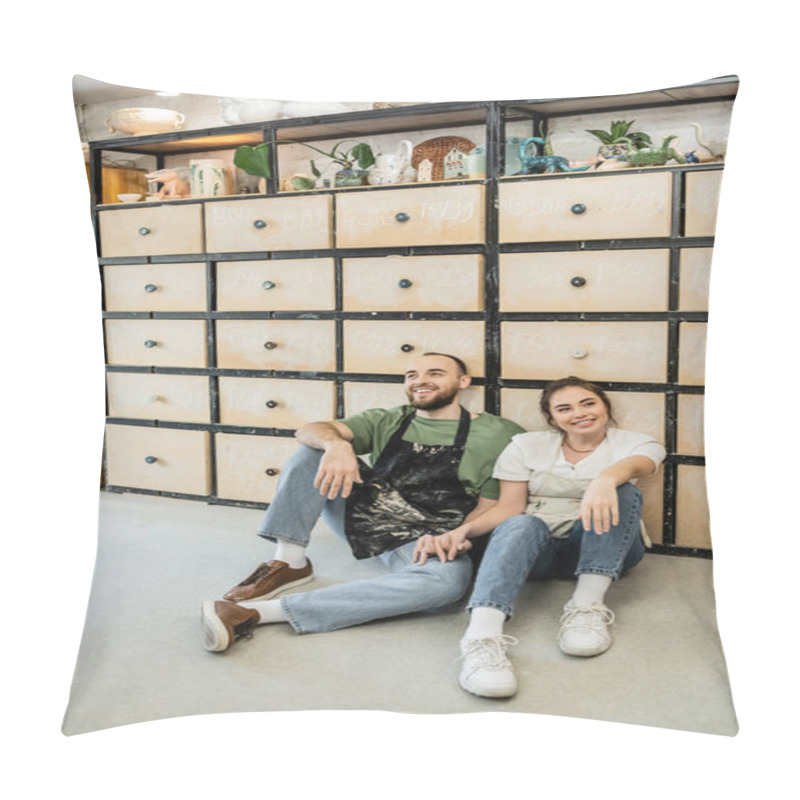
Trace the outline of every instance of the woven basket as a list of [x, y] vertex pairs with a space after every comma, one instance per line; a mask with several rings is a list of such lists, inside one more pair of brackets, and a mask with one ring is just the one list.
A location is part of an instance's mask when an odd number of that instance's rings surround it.
[[413, 149], [412, 158], [412, 165], [414, 169], [418, 169], [420, 162], [427, 158], [432, 162], [432, 181], [442, 181], [444, 177], [444, 161], [448, 152], [454, 147], [466, 154], [476, 147], [474, 143], [466, 138], [454, 136], [443, 136], [434, 138], [421, 143]]

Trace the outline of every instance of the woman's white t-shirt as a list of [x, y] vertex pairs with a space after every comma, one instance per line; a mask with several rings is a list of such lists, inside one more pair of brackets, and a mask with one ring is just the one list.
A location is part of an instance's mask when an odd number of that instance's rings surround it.
[[577, 518], [581, 499], [590, 481], [606, 468], [623, 459], [636, 455], [646, 456], [653, 461], [655, 471], [666, 455], [665, 448], [654, 438], [647, 434], [612, 428], [608, 428], [606, 437], [594, 452], [575, 464], [570, 463], [563, 457], [563, 435], [555, 431], [535, 431], [515, 435], [496, 462], [493, 477], [500, 480], [528, 482], [528, 502], [526, 513], [541, 517], [547, 524], [554, 536], [566, 536]]

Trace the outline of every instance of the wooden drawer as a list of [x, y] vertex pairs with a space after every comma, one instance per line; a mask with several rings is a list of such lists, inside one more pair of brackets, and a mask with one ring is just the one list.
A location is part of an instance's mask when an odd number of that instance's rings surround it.
[[713, 236], [715, 232], [721, 184], [723, 174], [721, 170], [710, 171], [688, 172], [686, 176], [685, 193], [685, 236]]
[[109, 416], [116, 417], [199, 423], [210, 423], [208, 377], [202, 376], [109, 372], [107, 376], [107, 391]]
[[331, 372], [336, 370], [335, 341], [335, 322], [326, 320], [218, 320], [217, 324], [217, 360], [219, 368], [230, 369], [246, 369]]
[[502, 376], [508, 378], [547, 380], [574, 374], [588, 380], [635, 382], [662, 382], [666, 380], [667, 351], [667, 323], [658, 322], [549, 322], [504, 322], [501, 326]]
[[460, 186], [364, 191], [339, 194], [336, 199], [337, 208], [336, 239], [338, 247], [406, 246], [481, 243], [485, 235], [484, 187], [480, 185], [458, 185]]
[[[402, 384], [389, 383], [344, 382], [344, 412], [346, 417], [373, 408], [392, 408], [409, 403]], [[471, 386], [462, 392], [461, 399], [463, 406], [473, 413], [481, 413], [484, 409], [484, 391], [482, 387]]]
[[671, 228], [671, 198], [672, 174], [665, 172], [645, 175], [611, 175], [596, 177], [519, 181], [502, 183], [499, 188], [500, 207], [499, 236], [501, 242], [522, 242], [657, 237], [669, 237]]
[[203, 254], [202, 204], [181, 204], [177, 205], [147, 206], [135, 208], [99, 211], [98, 215], [101, 243], [101, 256], [106, 257], [116, 257], [191, 254]]
[[205, 264], [184, 263], [180, 264], [108, 264], [103, 267], [106, 311], [135, 311], [152, 312], [173, 311], [180, 312], [205, 311], [207, 307]]
[[703, 385], [705, 381], [705, 365], [706, 345], [707, 323], [684, 322], [680, 323], [680, 347], [678, 377], [678, 383], [689, 385]]
[[332, 199], [329, 195], [263, 198], [250, 200], [209, 202], [206, 206], [206, 243], [208, 252], [231, 252], [324, 249], [332, 247], [331, 217]]
[[108, 364], [138, 366], [161, 366], [205, 368], [207, 364], [207, 343], [206, 324], [204, 320], [108, 319], [105, 323]]
[[221, 498], [264, 503], [273, 499], [282, 467], [299, 445], [294, 438], [229, 434], [220, 433], [216, 435], [215, 444], [217, 475], [217, 496]]
[[221, 311], [316, 310], [335, 310], [334, 259], [285, 259], [235, 262], [220, 262], [217, 266], [217, 309]]
[[684, 547], [711, 548], [709, 513], [704, 467], [691, 465], [678, 465], [677, 472], [676, 512], [675, 544]]
[[107, 485], [204, 496], [209, 494], [209, 432], [119, 425], [107, 425], [106, 430]]
[[462, 359], [473, 376], [482, 376], [484, 372], [484, 325], [482, 321], [367, 321], [350, 320], [344, 322], [344, 370], [348, 372], [390, 374], [403, 375], [413, 360], [426, 352], [450, 353]]
[[[659, 393], [631, 392], [616, 392], [612, 391], [607, 393], [612, 405], [614, 418], [620, 428], [650, 434], [660, 441], [664, 441], [665, 407], [664, 395]], [[539, 407], [542, 391], [538, 389], [523, 389], [503, 388], [501, 392], [501, 415], [516, 422], [527, 430], [551, 430], [541, 413]]]
[[710, 276], [713, 248], [685, 248], [680, 251], [680, 286], [679, 301], [681, 310], [690, 311], [708, 311]]
[[610, 311], [636, 311], [655, 312], [668, 310], [669, 272], [669, 250], [651, 250], [589, 251], [504, 254], [500, 256], [500, 310], [504, 312], [549, 311], [577, 312]]
[[701, 456], [705, 455], [704, 446], [704, 395], [678, 395], [678, 423], [677, 452], [682, 455]]
[[222, 376], [219, 381], [220, 420], [222, 424], [271, 428], [294, 429], [313, 421], [328, 420], [335, 418], [336, 404], [335, 382], [327, 381], [289, 380]]
[[404, 257], [394, 256], [378, 258], [348, 259], [343, 260], [344, 311], [460, 311], [467, 312], [483, 310], [483, 257], [478, 255], [443, 255], [438, 256]]

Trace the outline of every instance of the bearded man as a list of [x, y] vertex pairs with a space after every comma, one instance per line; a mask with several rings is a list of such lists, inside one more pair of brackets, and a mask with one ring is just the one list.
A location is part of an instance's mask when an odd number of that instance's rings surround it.
[[[223, 595], [224, 599], [203, 603], [201, 617], [204, 647], [220, 653], [261, 624], [287, 623], [297, 634], [327, 632], [393, 616], [444, 609], [458, 601], [467, 591], [473, 571], [469, 539], [459, 545], [459, 553], [441, 553], [440, 535], [479, 515], [497, 502], [498, 484], [492, 476], [494, 462], [515, 434], [524, 432], [516, 423], [485, 412], [473, 415], [460, 405], [460, 394], [472, 382], [463, 360], [451, 355], [427, 352], [410, 364], [403, 381], [409, 404], [390, 409], [373, 409], [338, 420], [311, 423], [298, 429], [296, 436], [302, 446], [292, 455], [281, 474], [276, 494], [256, 533], [277, 545], [273, 559], [259, 565], [247, 578]], [[355, 557], [380, 559], [387, 571], [381, 576], [278, 597], [288, 590], [313, 581], [313, 568], [305, 552], [320, 514], [331, 529], [348, 543]], [[357, 457], [370, 453], [370, 465]], [[420, 558], [422, 552], [439, 558]]]

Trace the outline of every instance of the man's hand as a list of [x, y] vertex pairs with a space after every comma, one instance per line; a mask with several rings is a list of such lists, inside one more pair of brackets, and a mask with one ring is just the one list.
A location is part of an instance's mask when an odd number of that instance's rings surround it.
[[457, 528], [446, 533], [436, 536], [428, 534], [424, 535], [418, 539], [414, 550], [413, 561], [418, 562], [421, 566], [425, 564], [429, 556], [437, 556], [443, 564], [453, 560], [459, 555], [470, 550], [472, 546], [464, 530]]
[[349, 442], [342, 441], [330, 444], [325, 448], [314, 482], [314, 487], [319, 489], [320, 494], [331, 500], [340, 495], [343, 498], [347, 498], [352, 490], [353, 483], [362, 483], [359, 472], [357, 459], [352, 446]]
[[608, 532], [611, 526], [619, 524], [619, 513], [617, 489], [617, 485], [614, 480], [601, 475], [592, 480], [589, 484], [583, 496], [579, 512], [585, 532], [593, 529], [596, 534], [602, 534]]

